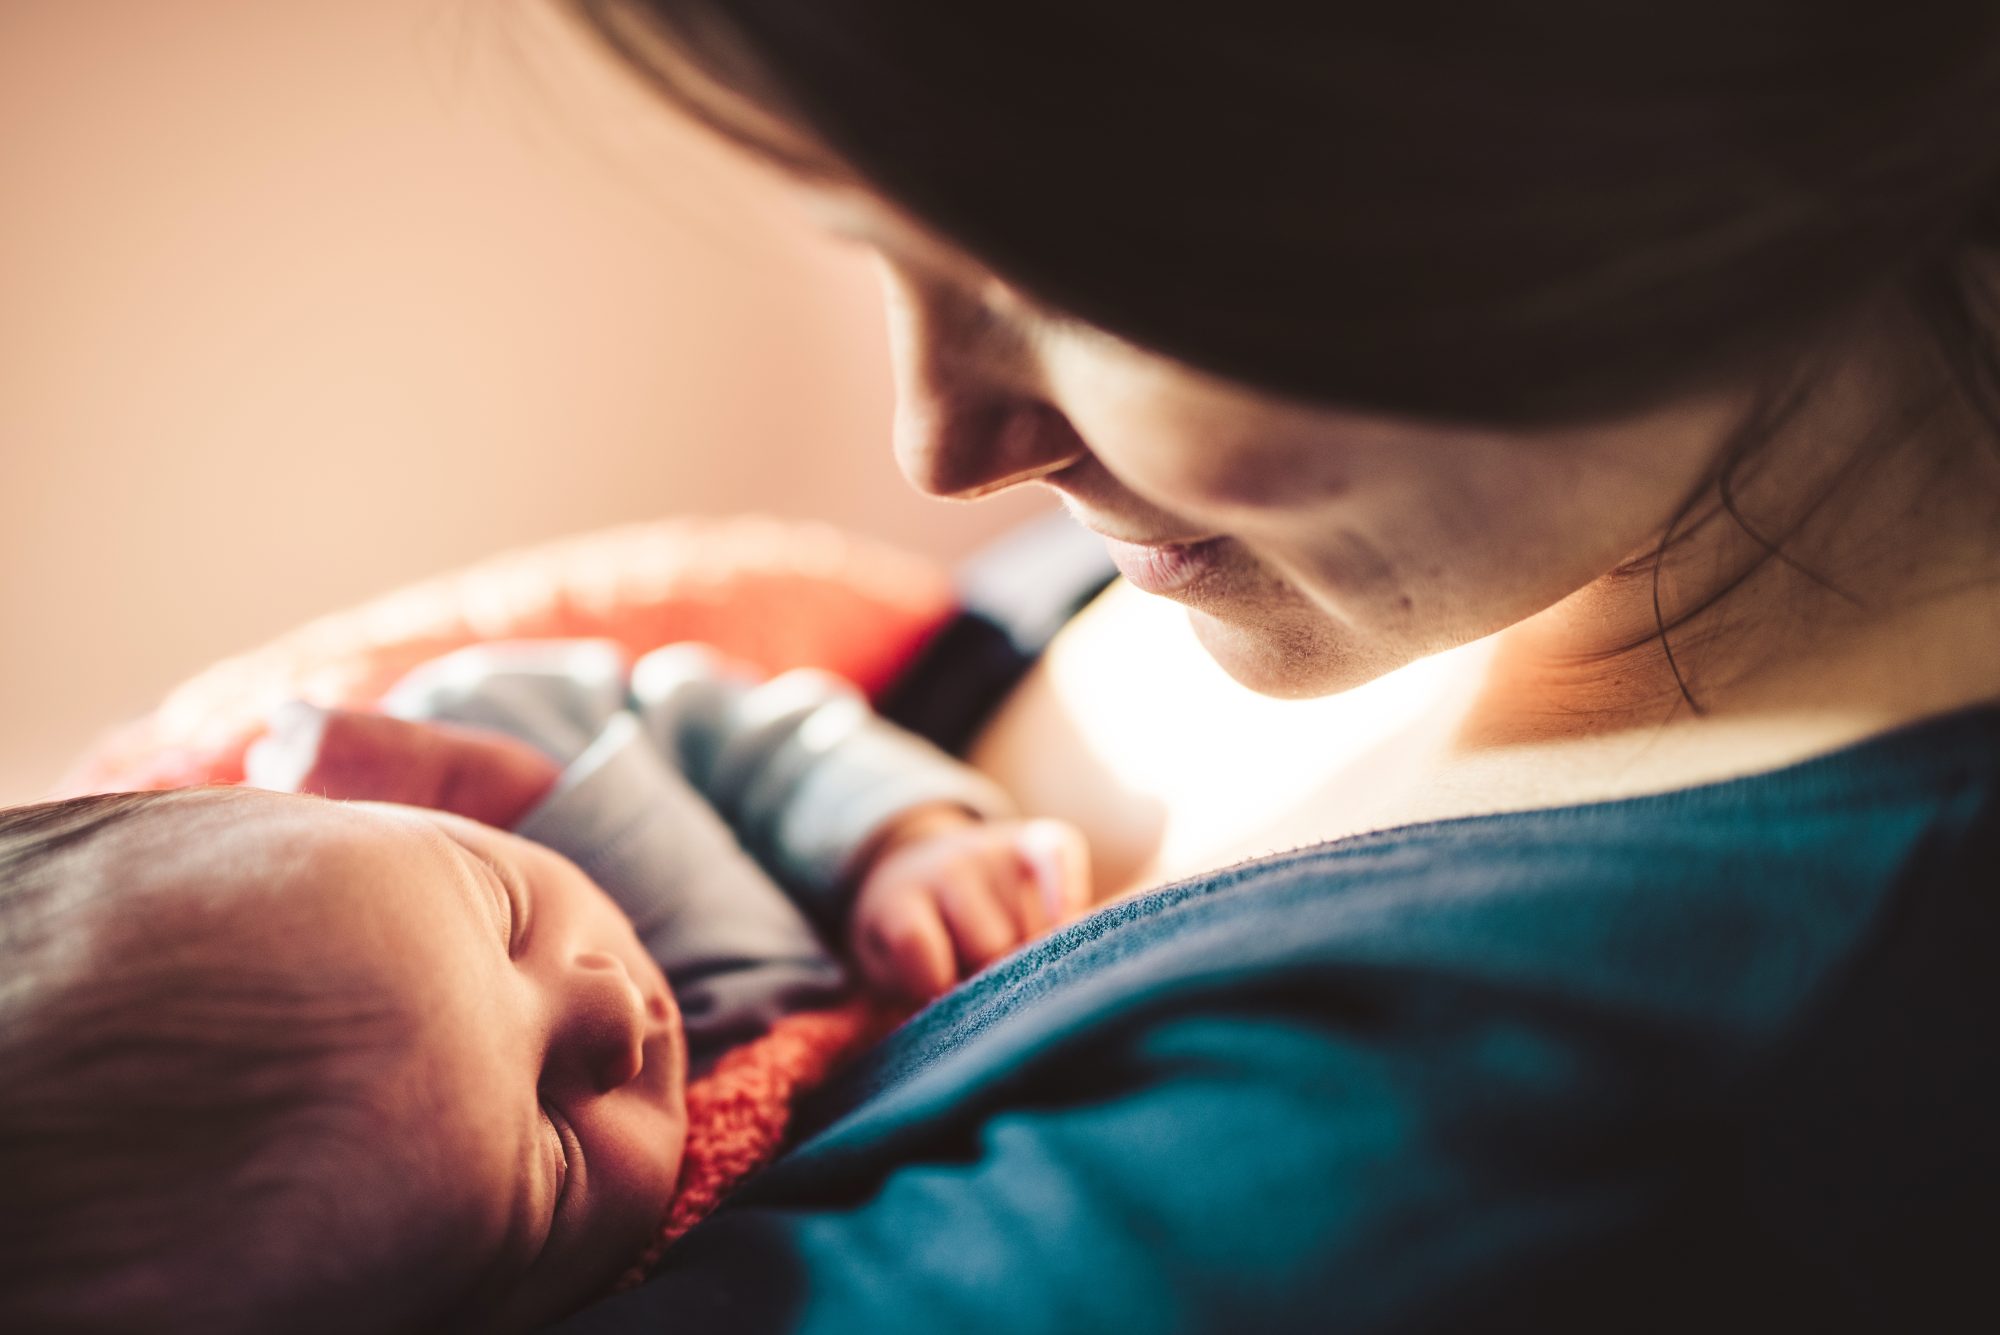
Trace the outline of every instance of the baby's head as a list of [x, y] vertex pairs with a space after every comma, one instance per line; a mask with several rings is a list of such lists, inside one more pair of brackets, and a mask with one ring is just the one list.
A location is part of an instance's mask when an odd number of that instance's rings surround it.
[[442, 813], [225, 789], [84, 799], [0, 812], [0, 1229], [0, 1329], [177, 1331], [530, 1330], [601, 1292], [653, 1237], [674, 1185], [685, 1135], [686, 1056], [678, 1013], [662, 976], [615, 905], [566, 859], [510, 835]]

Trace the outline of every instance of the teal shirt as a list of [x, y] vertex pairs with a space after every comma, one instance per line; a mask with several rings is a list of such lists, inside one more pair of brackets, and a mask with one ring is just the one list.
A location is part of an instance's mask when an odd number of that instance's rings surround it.
[[1786, 770], [1660, 796], [1412, 826], [1255, 861], [1111, 906], [996, 965], [912, 1019], [806, 1105], [800, 1142], [670, 1251], [654, 1280], [565, 1322], [569, 1335], [657, 1331], [861, 1333], [1983, 1329], [1992, 1307], [1983, 1277], [2000, 1237], [2000, 708], [1945, 716]]

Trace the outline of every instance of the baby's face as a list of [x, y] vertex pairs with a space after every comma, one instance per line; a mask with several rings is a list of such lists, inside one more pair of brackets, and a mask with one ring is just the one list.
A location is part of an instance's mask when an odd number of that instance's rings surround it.
[[204, 822], [156, 872], [192, 890], [252, 905], [279, 964], [351, 981], [388, 1006], [399, 1042], [357, 1056], [362, 1162], [331, 1154], [323, 1188], [362, 1257], [374, 1301], [408, 1283], [407, 1313], [431, 1329], [530, 1330], [600, 1293], [652, 1238], [674, 1187], [685, 1137], [686, 1054], [679, 1015], [664, 976], [637, 940], [624, 914], [571, 863], [542, 847], [458, 817], [398, 806], [338, 803], [246, 791], [217, 795]]

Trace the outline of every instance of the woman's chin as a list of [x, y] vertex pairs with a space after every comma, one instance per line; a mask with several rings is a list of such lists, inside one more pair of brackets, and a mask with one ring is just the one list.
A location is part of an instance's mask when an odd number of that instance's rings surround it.
[[1253, 622], [1233, 620], [1210, 611], [1190, 608], [1188, 614], [1192, 631], [1205, 652], [1235, 681], [1258, 694], [1280, 699], [1304, 699], [1332, 695], [1363, 685], [1403, 665], [1409, 658], [1379, 646], [1357, 646], [1345, 628], [1332, 625], [1321, 615], [1271, 617]]

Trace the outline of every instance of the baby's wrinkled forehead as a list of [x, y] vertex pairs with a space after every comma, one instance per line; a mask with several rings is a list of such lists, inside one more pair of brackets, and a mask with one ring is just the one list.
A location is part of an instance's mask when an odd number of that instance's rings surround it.
[[369, 991], [369, 949], [343, 949], [342, 934], [328, 930], [366, 899], [358, 883], [379, 880], [397, 861], [393, 841], [360, 826], [334, 804], [226, 788], [178, 792], [66, 858], [62, 877], [74, 904], [72, 939], [80, 956], [101, 979], [140, 973], [165, 979], [177, 974], [209, 983], [232, 977], [264, 981], [268, 991], [289, 974], [311, 979], [321, 992], [351, 981], [356, 991]]
[[122, 862], [122, 871], [154, 889], [180, 888], [195, 892], [206, 886], [214, 899], [254, 884], [273, 884], [323, 870], [383, 839], [385, 830], [345, 804], [254, 789], [213, 788], [189, 790], [158, 806], [105, 841], [104, 857]]
[[138, 990], [205, 995], [219, 1024], [234, 1025], [253, 1015], [263, 1023], [335, 1037], [367, 1030], [367, 1044], [336, 1043], [351, 1055], [364, 1046], [378, 1062], [412, 1045], [453, 998], [455, 974], [436, 967], [439, 944], [451, 937], [451, 887], [451, 862], [419, 825], [321, 800], [234, 790], [203, 790], [175, 796], [96, 847], [80, 850], [64, 875], [78, 901], [59, 971], [108, 998]]
[[76, 874], [93, 881], [125, 911], [164, 913], [186, 924], [254, 931], [260, 924], [284, 930], [333, 913], [356, 914], [393, 906], [399, 897], [388, 892], [401, 880], [438, 873], [434, 860], [423, 856], [425, 840], [416, 827], [340, 803], [250, 789], [201, 789], [179, 794], [99, 842]]

